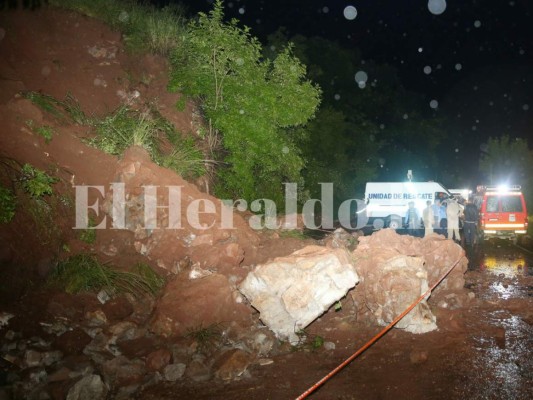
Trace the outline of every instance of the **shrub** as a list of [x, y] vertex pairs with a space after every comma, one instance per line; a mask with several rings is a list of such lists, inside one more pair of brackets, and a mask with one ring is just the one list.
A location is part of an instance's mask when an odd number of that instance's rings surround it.
[[22, 168], [20, 181], [21, 181], [23, 189], [33, 198], [40, 198], [46, 195], [51, 195], [53, 191], [52, 185], [58, 181], [57, 179], [50, 176], [43, 171], [36, 168], [29, 164], [25, 164]]
[[236, 19], [224, 24], [221, 1], [216, 1], [213, 9], [208, 15], [200, 13], [199, 18], [190, 23], [182, 45], [176, 48], [171, 57], [172, 67], [169, 89], [182, 91], [188, 96], [203, 100], [202, 108], [211, 128], [221, 133], [226, 155], [224, 159], [225, 165], [218, 174], [220, 180], [217, 186], [217, 194], [221, 197], [240, 197], [248, 200], [266, 197], [283, 205], [283, 181], [299, 182], [304, 162], [295, 144], [295, 132], [292, 128], [306, 123], [313, 115], [319, 103], [320, 90], [305, 78], [305, 67], [293, 56], [291, 45], [273, 60], [263, 59], [261, 46], [256, 38], [252, 37], [248, 28], [239, 28]]

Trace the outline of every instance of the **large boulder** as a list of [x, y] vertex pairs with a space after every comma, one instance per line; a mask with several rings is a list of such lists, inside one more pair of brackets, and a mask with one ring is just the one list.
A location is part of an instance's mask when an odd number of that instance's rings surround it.
[[177, 278], [169, 282], [165, 288], [165, 292], [156, 304], [151, 324], [152, 331], [165, 337], [179, 337], [195, 330], [219, 324], [225, 328], [231, 320], [243, 326], [248, 326], [252, 324], [252, 309], [242, 303], [242, 297], [226, 277], [219, 274], [210, 274], [194, 279], [190, 279], [186, 277]]
[[[387, 325], [432, 286], [454, 263], [458, 262], [455, 268], [439, 286], [431, 293], [438, 295], [443, 289], [456, 291], [463, 290], [467, 260], [461, 247], [450, 240], [446, 240], [443, 236], [433, 234], [422, 239], [406, 235], [398, 235], [394, 230], [385, 229], [368, 236], [359, 238], [359, 245], [353, 253], [356, 268], [361, 280], [357, 290], [352, 292], [352, 296], [361, 311], [370, 309], [372, 318], [379, 324], [383, 326]], [[432, 313], [425, 298], [398, 323], [396, 327], [414, 333], [423, 333], [436, 329], [436, 318]]]
[[247, 276], [238, 288], [260, 313], [261, 320], [281, 339], [288, 339], [292, 342], [298, 342], [297, 332], [305, 327], [322, 314], [334, 303], [340, 299], [352, 288], [358, 283], [359, 279], [348, 251], [344, 249], [330, 249], [318, 246], [308, 246], [286, 257], [275, 258], [272, 262], [256, 266]]

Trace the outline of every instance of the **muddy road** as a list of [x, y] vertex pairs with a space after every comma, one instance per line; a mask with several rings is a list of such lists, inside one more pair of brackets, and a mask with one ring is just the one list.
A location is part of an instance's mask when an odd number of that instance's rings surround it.
[[[465, 277], [470, 299], [464, 305], [451, 301], [446, 306], [433, 304], [432, 308], [437, 318], [438, 330], [417, 336], [395, 328], [307, 398], [314, 399], [395, 399], [487, 399], [524, 400], [533, 398], [533, 253], [517, 247], [508, 241], [494, 240], [485, 243], [473, 252], [469, 252], [471, 262]], [[324, 340], [335, 344], [335, 350], [305, 348], [299, 349], [281, 348], [278, 355], [271, 357], [262, 364], [252, 365], [241, 380], [227, 384], [220, 383], [177, 385], [159, 385], [143, 392], [139, 398], [148, 399], [294, 399], [349, 357], [382, 328], [359, 322], [346, 304], [342, 313], [328, 313], [308, 327], [310, 335], [320, 335]]]

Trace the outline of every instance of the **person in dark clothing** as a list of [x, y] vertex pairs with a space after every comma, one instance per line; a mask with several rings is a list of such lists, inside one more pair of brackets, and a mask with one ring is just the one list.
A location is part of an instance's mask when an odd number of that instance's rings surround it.
[[467, 203], [464, 209], [464, 230], [465, 244], [468, 246], [472, 246], [476, 243], [477, 229], [479, 218], [479, 212], [477, 208], [473, 202], [473, 198], [469, 198]]

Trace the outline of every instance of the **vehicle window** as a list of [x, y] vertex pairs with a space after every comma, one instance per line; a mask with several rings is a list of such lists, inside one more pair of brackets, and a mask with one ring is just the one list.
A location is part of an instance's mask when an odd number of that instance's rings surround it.
[[503, 196], [501, 197], [502, 205], [502, 212], [521, 212], [523, 211], [521, 197], [517, 196]]
[[487, 199], [486, 212], [498, 212], [498, 202], [499, 198], [494, 196], [488, 196]]

